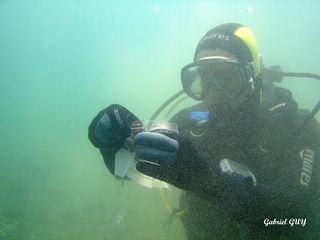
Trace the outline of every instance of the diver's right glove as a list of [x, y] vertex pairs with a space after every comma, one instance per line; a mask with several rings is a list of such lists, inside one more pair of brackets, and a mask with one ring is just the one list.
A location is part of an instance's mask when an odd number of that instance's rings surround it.
[[139, 121], [137, 117], [125, 108], [120, 105], [114, 104], [102, 110], [97, 115], [92, 121], [89, 127], [88, 137], [94, 146], [100, 149], [100, 151], [103, 156], [106, 165], [111, 172], [114, 173], [115, 159], [115, 155], [120, 149], [124, 143], [125, 139], [131, 135], [131, 126], [134, 121]]

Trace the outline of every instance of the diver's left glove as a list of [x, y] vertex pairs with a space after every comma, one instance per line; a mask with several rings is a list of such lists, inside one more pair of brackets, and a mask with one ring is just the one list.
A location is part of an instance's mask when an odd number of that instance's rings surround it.
[[89, 127], [88, 136], [89, 139], [95, 147], [99, 148], [101, 153], [103, 156], [106, 165], [112, 174], [114, 173], [115, 159], [115, 155], [120, 149], [124, 143], [126, 138], [131, 135], [131, 127], [133, 122], [139, 121], [136, 116], [121, 105], [113, 104], [102, 110], [97, 115], [92, 121]]
[[160, 133], [150, 132], [142, 132], [135, 135], [136, 155], [137, 159], [139, 160], [136, 165], [137, 170], [142, 173], [157, 179], [164, 181], [184, 190], [196, 190], [198, 191], [204, 176], [205, 176], [204, 172], [212, 174], [208, 169], [205, 162], [200, 160], [196, 150], [189, 140], [178, 135], [174, 136], [175, 139]]
[[231, 190], [243, 198], [249, 194], [248, 190], [252, 189], [253, 183], [256, 181], [254, 175], [245, 167], [230, 160], [225, 159], [218, 164], [209, 161], [205, 161], [201, 158], [196, 149], [189, 139], [180, 135], [169, 137], [163, 134], [151, 132], [144, 132], [136, 134], [135, 138], [137, 163], [136, 168], [139, 172], [160, 180], [164, 181], [184, 190], [189, 190], [205, 196], [227, 197]]

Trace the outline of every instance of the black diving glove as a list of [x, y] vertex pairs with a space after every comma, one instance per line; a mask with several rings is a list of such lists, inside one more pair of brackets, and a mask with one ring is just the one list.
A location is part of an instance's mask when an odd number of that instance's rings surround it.
[[115, 159], [115, 155], [120, 149], [124, 143], [125, 139], [131, 135], [131, 127], [133, 122], [139, 121], [137, 117], [125, 108], [120, 105], [114, 104], [102, 110], [97, 115], [92, 121], [89, 127], [88, 137], [91, 142], [95, 147], [99, 148], [104, 159], [106, 165], [111, 172], [114, 173]]
[[175, 139], [172, 138], [160, 133], [148, 132], [137, 133], [135, 138], [136, 150], [136, 156], [139, 160], [136, 166], [137, 171], [160, 180], [164, 181], [184, 190], [199, 190], [199, 184], [201, 180], [205, 176], [204, 172], [208, 173], [208, 168], [205, 164], [205, 162], [200, 160], [196, 150], [189, 141], [189, 140], [178, 135], [174, 136]]
[[139, 160], [136, 166], [137, 170], [142, 173], [171, 184], [179, 188], [196, 192], [204, 196], [212, 196], [223, 197], [227, 196], [230, 191], [236, 194], [241, 198], [246, 199], [250, 194], [256, 182], [255, 178], [251, 171], [245, 167], [230, 160], [224, 159], [218, 164], [212, 164], [201, 159], [192, 143], [186, 138], [176, 135], [174, 139], [163, 134], [150, 132], [143, 132], [137, 134], [135, 138], [136, 150], [136, 156]]

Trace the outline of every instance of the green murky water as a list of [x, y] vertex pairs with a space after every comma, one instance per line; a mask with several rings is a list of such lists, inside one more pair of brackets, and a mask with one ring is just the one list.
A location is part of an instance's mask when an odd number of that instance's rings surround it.
[[[226, 22], [238, 22], [250, 26], [256, 34], [265, 65], [280, 64], [284, 70], [319, 73], [320, 37], [318, 25], [320, 4], [316, 1], [138, 1], [72, 1], [35, 1], [1, 0], [0, 5], [0, 211], [0, 240], [22, 239], [26, 240], [51, 239], [103, 240], [110, 239], [154, 240], [161, 239], [185, 239], [185, 234], [179, 219], [173, 219], [170, 234], [163, 225], [169, 214], [159, 190], [151, 190], [129, 182], [123, 185], [108, 173], [97, 150], [87, 141], [87, 127], [93, 117], [102, 108], [112, 103], [118, 103], [124, 105], [142, 119], [148, 119], [160, 104], [180, 89], [180, 68], [192, 60], [197, 41], [213, 26]], [[304, 84], [299, 79], [284, 84], [291, 88], [301, 106], [311, 108], [318, 99], [320, 86], [312, 82]], [[171, 207], [177, 207], [179, 190], [166, 191]]]

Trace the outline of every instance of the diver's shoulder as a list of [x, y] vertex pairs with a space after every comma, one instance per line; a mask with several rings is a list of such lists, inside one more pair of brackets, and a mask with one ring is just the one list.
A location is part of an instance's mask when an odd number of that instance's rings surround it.
[[[296, 118], [302, 126], [302, 128], [306, 129], [310, 129], [312, 132], [320, 137], [320, 124], [318, 120], [314, 117], [309, 120], [310, 111], [307, 109], [298, 108], [296, 112]], [[309, 121], [306, 121], [307, 120]]]
[[295, 102], [295, 100], [294, 100], [291, 92], [289, 89], [278, 86], [272, 86], [271, 88], [265, 89], [263, 91], [263, 98], [262, 98], [264, 105], [268, 106], [273, 105], [278, 105], [276, 104], [287, 102], [285, 103], [291, 102]]

